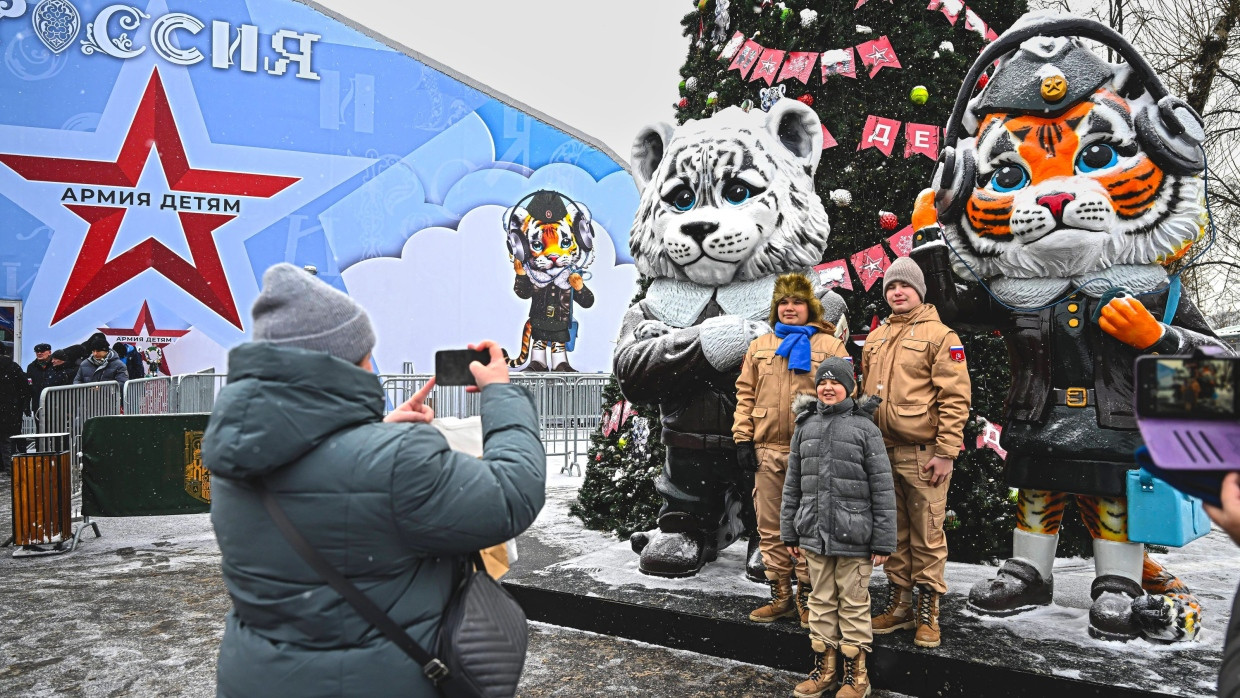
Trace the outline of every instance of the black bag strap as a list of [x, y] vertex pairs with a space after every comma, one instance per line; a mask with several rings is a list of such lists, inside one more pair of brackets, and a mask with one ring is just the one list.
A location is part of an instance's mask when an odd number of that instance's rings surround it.
[[261, 481], [256, 480], [255, 485], [261, 492], [264, 505], [277, 527], [298, 554], [338, 593], [368, 622], [378, 629], [392, 642], [421, 666], [424, 674], [436, 685], [448, 678], [450, 674], [448, 667], [439, 659], [428, 653], [383, 611], [335, 568], [303, 537], [279, 505], [274, 496]]

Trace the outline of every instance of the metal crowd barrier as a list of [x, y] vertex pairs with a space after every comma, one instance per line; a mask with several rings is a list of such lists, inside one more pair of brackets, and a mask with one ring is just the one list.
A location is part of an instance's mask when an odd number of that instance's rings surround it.
[[227, 381], [227, 374], [200, 373], [177, 376], [173, 379], [176, 383], [176, 403], [175, 412], [179, 414], [202, 413], [208, 413], [213, 410], [216, 397]]
[[177, 412], [176, 385], [173, 378], [168, 376], [159, 376], [136, 379], [130, 379], [125, 385], [124, 413], [128, 415], [145, 415], [173, 413]]
[[[519, 373], [511, 375], [511, 382], [531, 390], [538, 411], [541, 436], [548, 456], [561, 459], [561, 472], [581, 474], [592, 431], [600, 425], [602, 412], [602, 392], [611, 376], [602, 374]], [[435, 386], [427, 400], [437, 417], [454, 417], [465, 418], [480, 415], [480, 394], [466, 392], [464, 386]], [[389, 411], [407, 400], [431, 378], [431, 374], [383, 374], [380, 378]]]
[[68, 448], [70, 455], [71, 483], [72, 493], [80, 492], [80, 441], [85, 420], [95, 417], [120, 414], [122, 405], [119, 384], [113, 381], [96, 383], [51, 387], [44, 389], [40, 397], [38, 415], [38, 432], [43, 433], [69, 433]]

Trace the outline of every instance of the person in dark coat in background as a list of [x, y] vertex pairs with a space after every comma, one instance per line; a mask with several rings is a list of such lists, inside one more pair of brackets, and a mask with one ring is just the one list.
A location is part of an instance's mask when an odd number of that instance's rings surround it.
[[78, 370], [73, 380], [73, 384], [101, 383], [112, 380], [117, 382], [122, 392], [129, 377], [128, 370], [118, 356], [109, 346], [105, 336], [101, 333], [96, 333], [86, 342], [86, 349], [90, 351], [91, 355], [79, 365]]
[[20, 366], [8, 356], [6, 347], [0, 357], [0, 467], [5, 478], [11, 473], [11, 457], [12, 451], [10, 438], [21, 432], [23, 414], [28, 414], [30, 409], [31, 386], [27, 376]]
[[441, 433], [429, 423], [434, 413], [423, 403], [433, 381], [384, 419], [384, 395], [369, 358], [376, 339], [366, 312], [351, 299], [291, 264], [269, 268], [252, 311], [254, 340], [229, 352], [229, 384], [220, 392], [202, 443], [202, 460], [213, 476], [211, 516], [221, 552], [223, 579], [232, 599], [217, 664], [217, 696], [235, 698], [255, 696], [436, 697], [438, 693], [417, 664], [362, 617], [302, 560], [272, 523], [254, 481], [259, 479], [314, 548], [427, 650], [433, 649], [444, 609], [462, 577], [465, 555], [516, 537], [532, 523], [544, 503], [546, 459], [531, 393], [508, 382], [508, 367], [498, 347], [488, 340], [470, 348], [490, 351], [490, 363], [470, 365], [481, 394], [483, 453], [481, 459], [451, 450]]
[[68, 355], [64, 349], [52, 351], [51, 360], [52, 369], [47, 379], [46, 388], [68, 385], [72, 385], [78, 366], [71, 362]]
[[141, 378], [145, 376], [145, 364], [144, 360], [134, 346], [123, 342], [116, 342], [112, 347], [126, 367], [129, 379]]
[[29, 379], [32, 391], [31, 404], [31, 411], [37, 409], [40, 394], [47, 386], [54, 369], [51, 358], [52, 351], [51, 344], [41, 343], [34, 346], [35, 359], [27, 366], [26, 374]]

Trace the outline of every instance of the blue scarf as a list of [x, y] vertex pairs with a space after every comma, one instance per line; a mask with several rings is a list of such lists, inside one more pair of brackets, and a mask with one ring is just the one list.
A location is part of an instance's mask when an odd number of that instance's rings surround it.
[[812, 369], [811, 337], [818, 332], [817, 328], [809, 325], [797, 326], [777, 322], [775, 326], [775, 335], [783, 340], [775, 353], [788, 359], [789, 368], [795, 372], [808, 373]]

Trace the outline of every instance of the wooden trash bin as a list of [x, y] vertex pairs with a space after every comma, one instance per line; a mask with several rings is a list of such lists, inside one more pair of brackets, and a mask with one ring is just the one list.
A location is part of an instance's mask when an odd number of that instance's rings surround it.
[[55, 544], [63, 543], [73, 537], [71, 498], [72, 494], [70, 457], [68, 452], [37, 452], [33, 453], [15, 453], [12, 458], [13, 544], [21, 546]]

